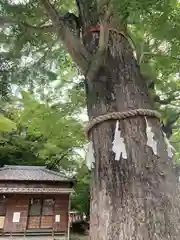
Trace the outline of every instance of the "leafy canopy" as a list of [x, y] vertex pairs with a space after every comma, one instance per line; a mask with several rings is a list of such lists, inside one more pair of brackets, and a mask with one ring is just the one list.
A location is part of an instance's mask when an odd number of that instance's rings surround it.
[[[23, 1], [18, 1], [0, 0], [0, 24], [1, 28], [0, 35], [1, 52], [0, 57], [0, 82], [3, 90], [2, 93], [7, 95], [8, 86], [14, 83], [25, 87], [33, 93], [37, 86], [42, 88], [54, 80], [58, 81], [59, 89], [69, 89], [68, 94], [72, 97], [68, 98], [74, 102], [73, 108], [77, 105], [81, 108], [85, 107], [84, 94], [83, 90], [84, 86], [82, 78], [77, 77], [80, 73], [68, 52], [64, 47], [59, 38], [59, 33], [52, 26], [53, 19], [50, 16], [49, 12], [44, 9], [44, 2], [48, 3], [50, 1], [37, 1], [33, 0]], [[172, 142], [176, 141], [177, 150], [179, 146], [180, 137], [178, 133], [179, 110], [180, 99], [179, 95], [180, 85], [179, 76], [180, 34], [179, 30], [180, 16], [180, 3], [176, 0], [160, 1], [154, 0], [132, 0], [134, 1], [126, 0], [121, 1], [113, 0], [109, 3], [112, 5], [113, 20], [127, 26], [129, 35], [133, 41], [134, 52], [148, 86], [156, 107], [162, 114], [165, 126], [165, 130], [169, 137], [172, 137]], [[108, 7], [107, 1], [91, 0], [86, 1], [78, 0], [85, 13], [90, 8], [92, 13], [88, 15], [90, 21], [93, 25], [94, 19], [103, 18]], [[60, 17], [64, 16], [68, 12], [72, 12], [78, 16], [78, 6], [75, 1], [69, 0], [68, 1], [56, 0], [55, 2], [51, 1], [52, 7], [56, 9]], [[45, 114], [45, 106], [41, 106], [41, 111]], [[59, 114], [54, 114], [53, 117], [57, 120]], [[49, 115], [48, 120], [53, 116]], [[55, 91], [58, 93], [58, 87]]]
[[[8, 133], [2, 133], [1, 143], [2, 141], [2, 149], [1, 153], [4, 155], [3, 151], [9, 155], [12, 151], [16, 156], [16, 152], [26, 152], [30, 153], [32, 156], [32, 161], [30, 160], [31, 164], [35, 156], [42, 162], [45, 163], [51, 167], [57, 167], [71, 171], [75, 170], [77, 164], [76, 160], [81, 161], [81, 156], [79, 155], [77, 150], [83, 147], [85, 139], [82, 129], [82, 124], [79, 120], [72, 116], [73, 112], [71, 111], [69, 115], [67, 110], [66, 112], [66, 103], [72, 111], [73, 107], [67, 102], [63, 104], [63, 108], [60, 108], [60, 101], [59, 104], [59, 109], [56, 102], [56, 108], [47, 104], [40, 102], [27, 92], [22, 91], [22, 99], [12, 103], [11, 108], [9, 107], [6, 113], [9, 118], [4, 118], [8, 121], [16, 126], [15, 130]], [[28, 162], [29, 158], [30, 157], [24, 156], [24, 161]], [[7, 152], [9, 148], [11, 151]]]

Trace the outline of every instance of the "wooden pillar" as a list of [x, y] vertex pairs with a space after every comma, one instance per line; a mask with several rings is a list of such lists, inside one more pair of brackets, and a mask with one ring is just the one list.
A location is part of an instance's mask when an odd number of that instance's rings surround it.
[[71, 202], [71, 193], [69, 193], [69, 201], [68, 214], [68, 233], [67, 240], [71, 239], [70, 238], [70, 216]]

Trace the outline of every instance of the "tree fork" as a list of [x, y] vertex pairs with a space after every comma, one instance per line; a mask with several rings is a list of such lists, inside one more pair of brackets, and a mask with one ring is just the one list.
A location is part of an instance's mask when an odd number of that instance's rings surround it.
[[56, 11], [55, 6], [52, 5], [49, 0], [41, 0], [42, 5], [43, 5], [45, 10], [47, 14], [51, 20], [53, 24], [54, 30], [57, 34], [59, 38], [67, 49], [69, 53], [72, 57], [73, 59], [76, 63], [81, 69], [83, 73], [86, 71], [87, 71], [89, 60], [90, 62], [91, 56], [88, 52], [84, 46], [81, 42], [79, 38], [72, 33], [71, 30], [67, 24], [62, 20], [61, 19], [58, 12]]
[[[120, 120], [120, 129], [125, 142], [127, 154], [127, 159], [120, 158], [119, 162], [115, 160], [115, 155], [112, 150], [116, 121], [112, 121], [104, 122], [92, 129], [89, 136], [89, 140], [93, 141], [95, 160], [94, 168], [92, 170], [91, 212], [90, 229], [90, 240], [115, 240], [172, 239], [179, 239], [179, 225], [178, 220], [180, 215], [179, 208], [179, 194], [177, 184], [177, 179], [172, 160], [168, 158], [167, 147], [164, 140], [164, 136], [160, 126], [156, 119], [147, 119], [155, 135], [157, 142], [157, 155], [154, 154], [151, 148], [147, 146], [146, 122], [144, 117], [134, 117], [136, 118]], [[100, 68], [93, 81], [86, 79], [86, 87], [88, 114], [90, 119], [111, 112], [118, 112], [141, 108], [150, 109], [151, 105], [147, 88], [140, 73], [139, 67], [135, 59], [131, 48], [126, 38], [119, 34], [111, 32], [109, 38], [109, 42], [104, 64]], [[86, 45], [90, 53], [98, 48], [98, 39], [89, 36], [86, 40]]]

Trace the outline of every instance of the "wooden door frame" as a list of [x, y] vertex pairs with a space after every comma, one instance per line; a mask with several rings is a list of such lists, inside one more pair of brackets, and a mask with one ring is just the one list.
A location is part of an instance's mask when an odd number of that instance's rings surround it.
[[[45, 229], [41, 227], [42, 217], [48, 216], [54, 218], [55, 214], [55, 198], [51, 197], [53, 198], [43, 198], [41, 199], [42, 203], [41, 207], [41, 211], [40, 215], [41, 213], [40, 218], [40, 229]], [[45, 200], [49, 200], [47, 199], [52, 199], [54, 203], [53, 205], [52, 212], [53, 210], [53, 214], [51, 215], [42, 215], [43, 207], [43, 201]], [[53, 225], [51, 228], [47, 228], [49, 229], [53, 229]]]
[[[46, 216], [50, 216], [54, 217], [55, 215], [54, 216], [55, 212], [55, 198], [50, 196], [49, 197], [45, 196], [42, 197], [42, 196], [39, 197], [38, 195], [37, 197], [35, 196], [30, 198], [29, 197], [28, 211], [27, 220], [27, 224], [26, 229], [31, 229], [33, 228], [28, 228], [29, 217], [32, 217], [29, 215], [30, 211], [30, 203], [31, 205], [30, 201], [33, 199], [39, 199], [40, 201], [41, 208], [40, 209], [40, 215], [34, 215], [34, 217], [39, 217], [39, 227], [38, 229], [44, 229], [42, 228], [41, 228], [42, 218], [44, 215], [42, 215], [43, 207], [43, 201], [48, 199], [52, 199], [54, 201], [53, 208], [53, 215], [45, 215]], [[53, 229], [53, 225], [51, 228], [47, 228], [49, 229]], [[38, 228], [34, 228], [35, 230]]]
[[1, 215], [0, 216], [3, 217], [4, 217], [4, 219], [3, 228], [0, 228], [0, 232], [3, 232], [4, 231], [4, 227], [6, 218], [7, 210], [7, 204], [8, 200], [7, 196], [6, 196], [3, 194], [1, 194], [2, 197], [6, 197], [2, 199], [5, 201], [3, 202], [2, 200], [3, 205], [4, 203], [4, 209], [5, 207], [4, 213]]

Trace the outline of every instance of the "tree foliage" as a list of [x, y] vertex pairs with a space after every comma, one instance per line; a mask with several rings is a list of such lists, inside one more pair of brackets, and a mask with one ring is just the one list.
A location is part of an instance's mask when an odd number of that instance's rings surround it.
[[[83, 13], [81, 6], [85, 9], [92, 5], [91, 14], [99, 13], [97, 19], [90, 23], [91, 26], [86, 26], [87, 31], [102, 20], [108, 7], [107, 1], [84, 0], [78, 1], [63, 1], [59, 0], [51, 1], [52, 7], [58, 12], [59, 20], [52, 18], [51, 12], [44, 8], [44, 4], [50, 1], [37, 1], [33, 0], [16, 1], [0, 0], [0, 6], [0, 85], [2, 97], [7, 96], [12, 84], [20, 85], [36, 96], [36, 99], [24, 92], [22, 103], [23, 107], [14, 112], [9, 118], [15, 123], [5, 125], [2, 130], [9, 131], [16, 124], [17, 130], [7, 136], [3, 143], [4, 156], [14, 148], [19, 151], [26, 151], [29, 146], [33, 147], [29, 158], [36, 160], [40, 159], [44, 161], [50, 160], [57, 165], [65, 166], [72, 170], [74, 161], [77, 157], [75, 149], [83, 146], [84, 140], [82, 125], [77, 117], [85, 107], [84, 85], [83, 78], [79, 77], [79, 68], [74, 64], [73, 50], [80, 45], [75, 45], [77, 41], [71, 42], [73, 48], [69, 48], [64, 33], [65, 25], [72, 23], [64, 18], [67, 12], [74, 13], [76, 17], [88, 18]], [[180, 18], [180, 3], [176, 0], [140, 0], [122, 0], [112, 0], [110, 3], [113, 15], [116, 22], [112, 24], [115, 29], [120, 27], [119, 31], [124, 31], [124, 27], [127, 27], [127, 37], [131, 43], [139, 65], [154, 103], [154, 107], [161, 112], [164, 124], [163, 128], [177, 151], [177, 161], [180, 155], [180, 134], [179, 130], [180, 100], [179, 94], [180, 88], [179, 74], [180, 36], [179, 28]], [[55, 80], [58, 84], [53, 93], [49, 89], [49, 84]], [[82, 41], [82, 35], [87, 33], [82, 32], [78, 38]], [[120, 21], [123, 26], [117, 26]], [[68, 29], [74, 29], [71, 24]], [[48, 88], [47, 93], [43, 90]]]
[[[36, 1], [15, 1], [10, 2], [6, 0], [0, 3], [1, 9], [1, 15], [0, 22], [2, 27], [0, 39], [1, 45], [1, 76], [3, 79], [5, 89], [9, 83], [17, 83], [28, 86], [32, 91], [35, 84], [45, 85], [46, 83], [55, 80], [59, 80], [62, 84], [62, 80], [69, 80], [71, 85], [74, 79], [73, 76], [77, 76], [78, 72], [71, 58], [65, 50], [59, 40], [59, 36], [56, 31], [52, 28], [52, 20], [49, 19], [49, 14], [44, 10], [43, 1], [39, 3]], [[179, 116], [179, 79], [179, 53], [180, 49], [179, 42], [179, 12], [180, 6], [179, 2], [174, 0], [162, 1], [130, 1], [126, 0], [122, 1], [112, 0], [113, 15], [117, 21], [124, 19], [124, 23], [127, 23], [129, 36], [132, 38], [134, 50], [143, 74], [153, 98], [155, 105], [163, 114], [163, 119], [171, 132], [176, 121], [169, 124], [167, 114], [169, 110], [175, 115]], [[56, 1], [53, 6], [62, 18], [68, 12], [72, 12], [78, 15], [78, 7], [74, 1], [63, 2], [61, 1]], [[100, 11], [100, 18], [102, 18], [106, 8], [106, 1], [94, 1], [94, 11]], [[77, 80], [75, 84], [82, 91], [80, 84], [81, 80]], [[80, 1], [81, 5], [85, 2]], [[92, 1], [88, 1], [88, 5]], [[76, 96], [73, 100], [77, 99]]]
[[[52, 167], [59, 166], [64, 169], [68, 169], [72, 171], [76, 164], [75, 159], [78, 159], [77, 149], [82, 148], [85, 140], [82, 130], [82, 123], [76, 119], [72, 115], [72, 110], [69, 115], [67, 110], [65, 112], [65, 102], [63, 105], [64, 107], [57, 109], [57, 105], [55, 109], [50, 106], [50, 105], [40, 102], [28, 93], [23, 91], [22, 92], [22, 98], [15, 103], [8, 110], [7, 114], [11, 120], [7, 121], [12, 122], [17, 126], [16, 130], [12, 131], [8, 134], [4, 135], [1, 141], [8, 147], [12, 144], [12, 148], [19, 152], [20, 150], [30, 152], [34, 154], [39, 159], [41, 159], [48, 164]], [[27, 160], [23, 160], [28, 162], [28, 157], [23, 156]], [[4, 148], [5, 151], [5, 145]]]
[[15, 128], [16, 130], [16, 124], [9, 119], [5, 117], [2, 115], [0, 115], [0, 131], [3, 132], [10, 132], [14, 130]]
[[90, 210], [90, 173], [85, 164], [83, 163], [80, 167], [77, 172], [77, 183], [74, 188], [75, 192], [72, 197], [72, 201], [71, 208], [77, 211], [81, 214], [85, 214], [87, 218], [89, 218]]

